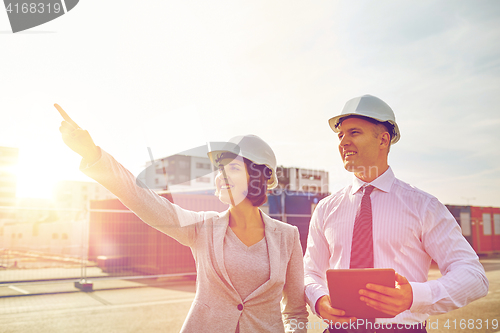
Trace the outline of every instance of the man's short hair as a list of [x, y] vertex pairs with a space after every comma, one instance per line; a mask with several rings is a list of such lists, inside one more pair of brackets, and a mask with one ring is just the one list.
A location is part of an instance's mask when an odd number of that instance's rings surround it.
[[[339, 119], [338, 125], [340, 126], [343, 121], [349, 118], [358, 118], [367, 121], [376, 125], [382, 125], [389, 134], [391, 141], [394, 136], [395, 136], [394, 127], [389, 121], [381, 122], [373, 118], [357, 115], [349, 115]], [[379, 131], [376, 136], [382, 132], [383, 131]]]

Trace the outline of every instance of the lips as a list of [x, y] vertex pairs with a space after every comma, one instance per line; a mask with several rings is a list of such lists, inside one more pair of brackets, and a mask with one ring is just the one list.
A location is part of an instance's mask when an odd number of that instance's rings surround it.
[[347, 151], [345, 152], [344, 153], [344, 158], [348, 158], [357, 154], [357, 152], [353, 151]]

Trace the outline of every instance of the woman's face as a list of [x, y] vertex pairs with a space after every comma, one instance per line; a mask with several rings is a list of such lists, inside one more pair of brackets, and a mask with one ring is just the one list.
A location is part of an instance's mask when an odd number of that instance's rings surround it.
[[228, 158], [224, 158], [218, 162], [219, 164], [217, 175], [215, 179], [216, 189], [216, 194], [221, 202], [234, 206], [235, 206], [245, 200], [248, 192], [248, 187], [249, 175], [242, 157], [238, 156], [234, 159]]

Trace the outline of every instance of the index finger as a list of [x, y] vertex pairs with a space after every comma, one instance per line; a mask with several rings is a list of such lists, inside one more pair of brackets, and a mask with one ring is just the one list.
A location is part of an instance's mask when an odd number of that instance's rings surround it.
[[397, 289], [393, 287], [389, 287], [381, 285], [373, 284], [367, 284], [366, 287], [368, 289], [377, 292], [381, 294], [388, 295], [393, 295], [396, 293]]
[[68, 115], [57, 103], [53, 105], [58, 111], [65, 121], [66, 121], [76, 128], [80, 128], [79, 127]]

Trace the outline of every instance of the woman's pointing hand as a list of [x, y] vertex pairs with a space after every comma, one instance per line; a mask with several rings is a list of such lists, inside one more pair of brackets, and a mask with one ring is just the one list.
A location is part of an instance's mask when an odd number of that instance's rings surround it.
[[95, 145], [90, 135], [87, 131], [80, 128], [68, 115], [58, 104], [53, 104], [64, 120], [62, 121], [59, 129], [62, 135], [62, 139], [67, 146], [85, 159], [89, 165], [97, 161], [101, 155], [100, 149]]

